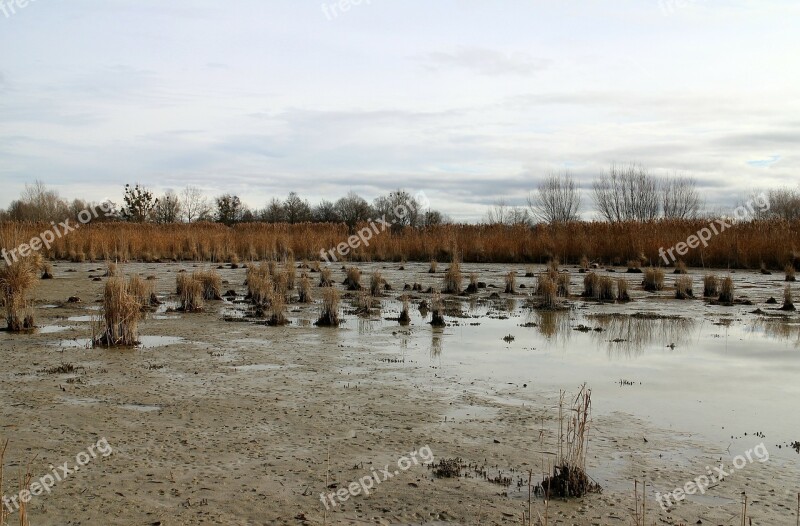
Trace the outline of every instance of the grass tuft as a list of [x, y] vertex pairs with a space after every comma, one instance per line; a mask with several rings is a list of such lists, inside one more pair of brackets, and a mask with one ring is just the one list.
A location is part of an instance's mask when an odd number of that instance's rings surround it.
[[665, 273], [663, 269], [651, 267], [645, 270], [642, 285], [645, 291], [654, 292], [663, 290]]
[[107, 281], [104, 288], [102, 325], [92, 338], [93, 346], [100, 347], [133, 346], [138, 344], [138, 325], [142, 315], [142, 306], [130, 290], [129, 284], [120, 276], [113, 276]]
[[708, 298], [713, 297], [718, 297], [720, 290], [720, 284], [719, 280], [717, 276], [713, 274], [706, 274], [703, 279], [704, 289], [703, 293], [704, 297]]
[[323, 298], [321, 306], [320, 317], [315, 325], [323, 327], [338, 327], [340, 323], [339, 310], [340, 297], [337, 289], [332, 287], [327, 287], [323, 292]]
[[0, 269], [0, 292], [5, 306], [7, 327], [10, 332], [19, 332], [35, 328], [34, 317], [26, 294], [37, 284], [37, 269], [34, 262], [28, 258], [23, 258]]

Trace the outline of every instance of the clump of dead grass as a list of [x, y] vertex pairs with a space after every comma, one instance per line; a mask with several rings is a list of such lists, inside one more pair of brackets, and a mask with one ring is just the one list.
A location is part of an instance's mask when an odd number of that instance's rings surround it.
[[693, 285], [691, 277], [687, 275], [682, 275], [675, 279], [675, 295], [676, 299], [682, 300], [692, 298], [694, 297], [693, 292]]
[[597, 281], [596, 294], [596, 299], [600, 301], [613, 301], [615, 297], [614, 296], [614, 285], [613, 281], [610, 277], [606, 276], [600, 276]]
[[596, 297], [598, 292], [599, 278], [596, 273], [590, 272], [585, 275], [584, 280], [584, 288], [582, 296], [586, 298], [592, 298]]
[[675, 270], [674, 268], [673, 274], [686, 274], [688, 273], [688, 269], [686, 263], [682, 260], [678, 260], [675, 265]]
[[436, 260], [435, 259], [430, 261], [430, 265], [429, 268], [428, 273], [432, 274], [437, 272], [438, 264]]
[[357, 291], [362, 289], [361, 278], [361, 272], [358, 268], [354, 267], [349, 267], [346, 271], [346, 277], [343, 283], [348, 290], [353, 291]]
[[128, 286], [130, 294], [138, 301], [142, 309], [145, 309], [159, 303], [154, 293], [154, 287], [152, 282], [142, 279], [140, 275], [136, 274], [130, 275]]
[[785, 281], [788, 282], [794, 282], [796, 281], [795, 272], [795, 267], [791, 264], [787, 264], [785, 267]]
[[333, 287], [326, 287], [323, 293], [323, 297], [320, 309], [320, 317], [314, 325], [325, 327], [338, 327], [340, 323], [339, 310], [340, 297], [337, 289]]
[[201, 283], [202, 287], [203, 300], [222, 300], [222, 278], [216, 270], [202, 270], [193, 273], [194, 278]]
[[431, 309], [432, 319], [430, 323], [434, 327], [442, 327], [447, 326], [444, 317], [444, 304], [441, 295], [439, 291], [435, 291], [432, 298], [431, 303]]
[[796, 311], [793, 301], [791, 286], [787, 284], [784, 290], [784, 302], [781, 308], [782, 311]]
[[384, 280], [380, 271], [376, 270], [371, 273], [370, 279], [370, 294], [375, 297], [380, 297], [383, 293]]
[[512, 271], [505, 275], [505, 293], [513, 294], [517, 291], [515, 289], [516, 285], [516, 271]]
[[732, 304], [734, 301], [734, 284], [732, 278], [729, 276], [727, 276], [722, 279], [720, 289], [720, 294], [718, 299], [719, 303], [728, 304]]
[[134, 346], [138, 344], [138, 325], [142, 316], [141, 311], [142, 307], [136, 297], [131, 293], [129, 285], [122, 276], [115, 276], [108, 279], [104, 287], [103, 302], [103, 313], [101, 321], [101, 325], [92, 338], [93, 346], [98, 347]]
[[665, 273], [663, 269], [659, 268], [650, 267], [645, 270], [642, 285], [645, 291], [654, 292], [663, 290]]
[[3, 267], [0, 271], [0, 291], [5, 309], [7, 327], [10, 332], [19, 332], [35, 328], [33, 312], [26, 294], [37, 284], [37, 270], [33, 261], [28, 258], [23, 258]]
[[313, 301], [311, 289], [311, 282], [308, 275], [304, 271], [301, 275], [299, 283], [299, 303], [312, 303]]
[[203, 284], [197, 279], [195, 275], [180, 274], [178, 277], [178, 293], [180, 304], [180, 310], [187, 313], [194, 312], [202, 312], [204, 305]]
[[617, 301], [624, 302], [630, 301], [630, 298], [628, 290], [628, 281], [622, 278], [617, 278]]
[[401, 296], [402, 307], [400, 315], [398, 319], [400, 325], [406, 326], [410, 324], [411, 320], [409, 312], [410, 301], [409, 296], [405, 294]]
[[718, 277], [714, 274], [706, 274], [703, 279], [704, 290], [703, 294], [705, 298], [714, 297], [718, 297], [720, 290], [720, 283]]
[[320, 276], [319, 287], [332, 287], [333, 283], [332, 272], [330, 268], [326, 267], [320, 267]]
[[454, 260], [446, 271], [444, 278], [444, 292], [450, 294], [460, 294], [462, 290], [462, 284], [463, 278], [459, 262]]

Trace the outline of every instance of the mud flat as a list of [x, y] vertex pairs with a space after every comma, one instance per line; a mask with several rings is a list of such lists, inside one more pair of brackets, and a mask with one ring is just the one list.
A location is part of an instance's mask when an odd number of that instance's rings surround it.
[[[104, 282], [91, 281], [102, 265], [58, 263], [54, 280], [42, 281], [35, 292], [38, 333], [21, 335], [0, 333], [0, 353], [5, 365], [0, 373], [0, 437], [9, 439], [4, 492], [13, 495], [18, 472], [28, 464], [35, 481], [105, 436], [114, 454], [94, 459], [30, 503], [31, 524], [417, 524], [422, 523], [519, 524], [528, 501], [528, 470], [538, 482], [556, 450], [559, 389], [574, 392], [585, 381], [593, 388], [594, 413], [587, 470], [605, 491], [568, 502], [552, 500], [547, 509], [550, 524], [633, 525], [635, 479], [648, 481], [647, 524], [739, 524], [742, 491], [747, 493], [752, 524], [795, 524], [800, 455], [790, 446], [800, 435], [794, 406], [798, 393], [800, 316], [772, 311], [766, 300], [784, 290], [778, 278], [743, 271], [733, 274], [738, 293], [754, 305], [716, 306], [700, 299], [676, 301], [669, 287], [656, 295], [640, 290], [641, 276], [607, 273], [629, 279], [632, 303], [599, 303], [572, 296], [564, 313], [540, 312], [525, 307], [536, 278], [524, 278], [524, 266], [463, 265], [489, 285], [474, 296], [446, 296], [446, 328], [431, 328], [416, 307], [429, 294], [413, 292], [411, 325], [403, 328], [395, 321], [404, 284], [440, 287], [444, 267], [435, 275], [423, 264], [360, 264], [365, 276], [376, 267], [393, 287], [370, 317], [347, 314], [356, 298], [344, 298], [345, 323], [338, 329], [316, 328], [317, 305], [289, 304], [290, 326], [269, 327], [247, 317], [243, 269], [219, 270], [238, 299], [208, 303], [205, 313], [171, 313], [176, 272], [193, 264], [128, 264], [123, 271], [155, 276], [157, 294], [167, 303], [140, 324], [143, 346], [129, 351], [85, 348]], [[437, 460], [460, 458], [468, 466], [458, 478], [436, 478], [431, 468], [417, 464], [378, 484], [368, 496], [359, 495], [326, 509], [319, 494], [335, 492], [427, 445]], [[770, 460], [755, 459], [706, 490], [663, 512], [653, 492], [670, 492], [763, 443]], [[513, 269], [519, 273], [517, 294], [503, 293], [503, 276]], [[569, 267], [573, 294], [579, 294], [583, 276]], [[534, 513], [546, 514], [544, 501], [533, 501]], [[336, 267], [334, 281], [341, 285], [345, 273]], [[701, 273], [692, 271], [696, 289], [701, 288]], [[82, 303], [66, 303], [69, 296], [80, 296]]]

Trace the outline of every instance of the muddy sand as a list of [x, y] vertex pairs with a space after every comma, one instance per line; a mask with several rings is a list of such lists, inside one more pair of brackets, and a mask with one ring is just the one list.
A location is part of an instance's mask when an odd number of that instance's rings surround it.
[[[114, 453], [95, 457], [28, 505], [33, 525], [330, 524], [519, 524], [528, 504], [528, 469], [537, 483], [556, 450], [558, 393], [533, 354], [526, 363], [531, 381], [524, 383], [472, 373], [466, 358], [448, 362], [448, 328], [439, 335], [417, 314], [408, 328], [385, 319], [398, 315], [391, 303], [406, 283], [439, 286], [442, 274], [428, 275], [426, 265], [375, 264], [393, 286], [385, 310], [368, 321], [350, 314], [338, 330], [313, 327], [318, 306], [289, 305], [291, 326], [270, 328], [241, 318], [245, 303], [209, 302], [203, 314], [159, 312], [148, 316], [140, 325], [143, 347], [125, 350], [85, 348], [105, 278], [96, 283], [90, 277], [103, 275], [102, 264], [55, 264], [55, 280], [41, 281], [35, 291], [37, 334], [0, 334], [0, 354], [5, 364], [0, 375], [0, 438], [9, 439], [3, 492], [10, 497], [16, 490], [18, 473], [28, 465], [35, 481], [105, 437]], [[752, 524], [794, 525], [799, 480], [797, 453], [774, 449], [779, 437], [739, 436], [736, 444], [659, 421], [659, 407], [650, 407], [651, 418], [613, 409], [613, 396], [595, 394], [587, 470], [604, 488], [604, 492], [569, 501], [533, 499], [534, 516], [547, 513], [550, 525], [634, 525], [634, 480], [648, 480], [647, 524], [740, 525], [741, 492], [747, 492]], [[706, 466], [729, 465], [745, 445], [769, 445], [770, 461], [749, 463], [701, 495], [693, 495], [666, 513], [659, 508], [652, 489], [672, 490], [706, 473]], [[399, 458], [426, 446], [437, 462], [458, 457], [468, 466], [458, 478], [436, 478], [430, 466], [413, 465], [407, 470], [397, 470]], [[156, 291], [164, 301], [172, 301], [177, 270], [209, 267], [186, 264], [124, 264], [123, 272], [156, 276]], [[325, 508], [319, 494], [334, 492], [388, 466], [393, 475], [369, 492]], [[502, 275], [513, 267], [480, 266], [481, 280], [497, 287], [480, 290], [481, 299], [496, 292], [503, 299]], [[228, 288], [243, 296], [245, 269], [220, 270]], [[631, 312], [649, 303], [648, 296], [633, 286], [634, 301], [624, 308]], [[525, 346], [526, 332], [506, 319], [517, 345]], [[486, 351], [501, 356], [508, 344], [493, 337]], [[586, 380], [579, 372], [562, 387], [573, 393]], [[447, 317], [455, 332], [471, 320]], [[604, 309], [573, 300], [574, 307], [591, 311]], [[575, 293], [583, 277], [570, 267]], [[337, 266], [333, 275], [340, 284], [345, 274]], [[526, 288], [510, 299], [524, 303]], [[737, 309], [733, 321], [746, 316], [747, 308]], [[691, 307], [699, 312], [707, 308], [699, 299]], [[80, 296], [82, 303], [66, 303], [69, 296]], [[772, 294], [777, 297], [783, 285], [774, 284]], [[725, 384], [720, 395], [737, 387]], [[797, 423], [796, 412], [784, 417]], [[417, 293], [415, 303], [430, 296]]]

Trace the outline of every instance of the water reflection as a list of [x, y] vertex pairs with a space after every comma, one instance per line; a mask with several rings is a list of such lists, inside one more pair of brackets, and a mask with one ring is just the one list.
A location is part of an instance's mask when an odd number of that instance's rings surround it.
[[570, 311], [560, 311], [532, 310], [529, 319], [538, 326], [539, 333], [553, 343], [564, 344], [570, 340], [572, 333]]
[[629, 357], [641, 355], [647, 346], [656, 345], [667, 347], [675, 347], [685, 345], [690, 341], [695, 328], [695, 320], [689, 318], [673, 317], [668, 318], [642, 315], [615, 314], [596, 314], [587, 316], [587, 321], [604, 331], [591, 331], [592, 338], [600, 347], [604, 346], [610, 356], [622, 354]]
[[437, 358], [441, 359], [442, 350], [443, 332], [439, 329], [435, 329], [432, 333], [430, 352], [431, 358], [435, 359]]
[[752, 333], [761, 333], [768, 337], [778, 340], [784, 340], [791, 341], [795, 347], [800, 347], [800, 324], [790, 322], [784, 318], [759, 318], [754, 320], [747, 330]]

